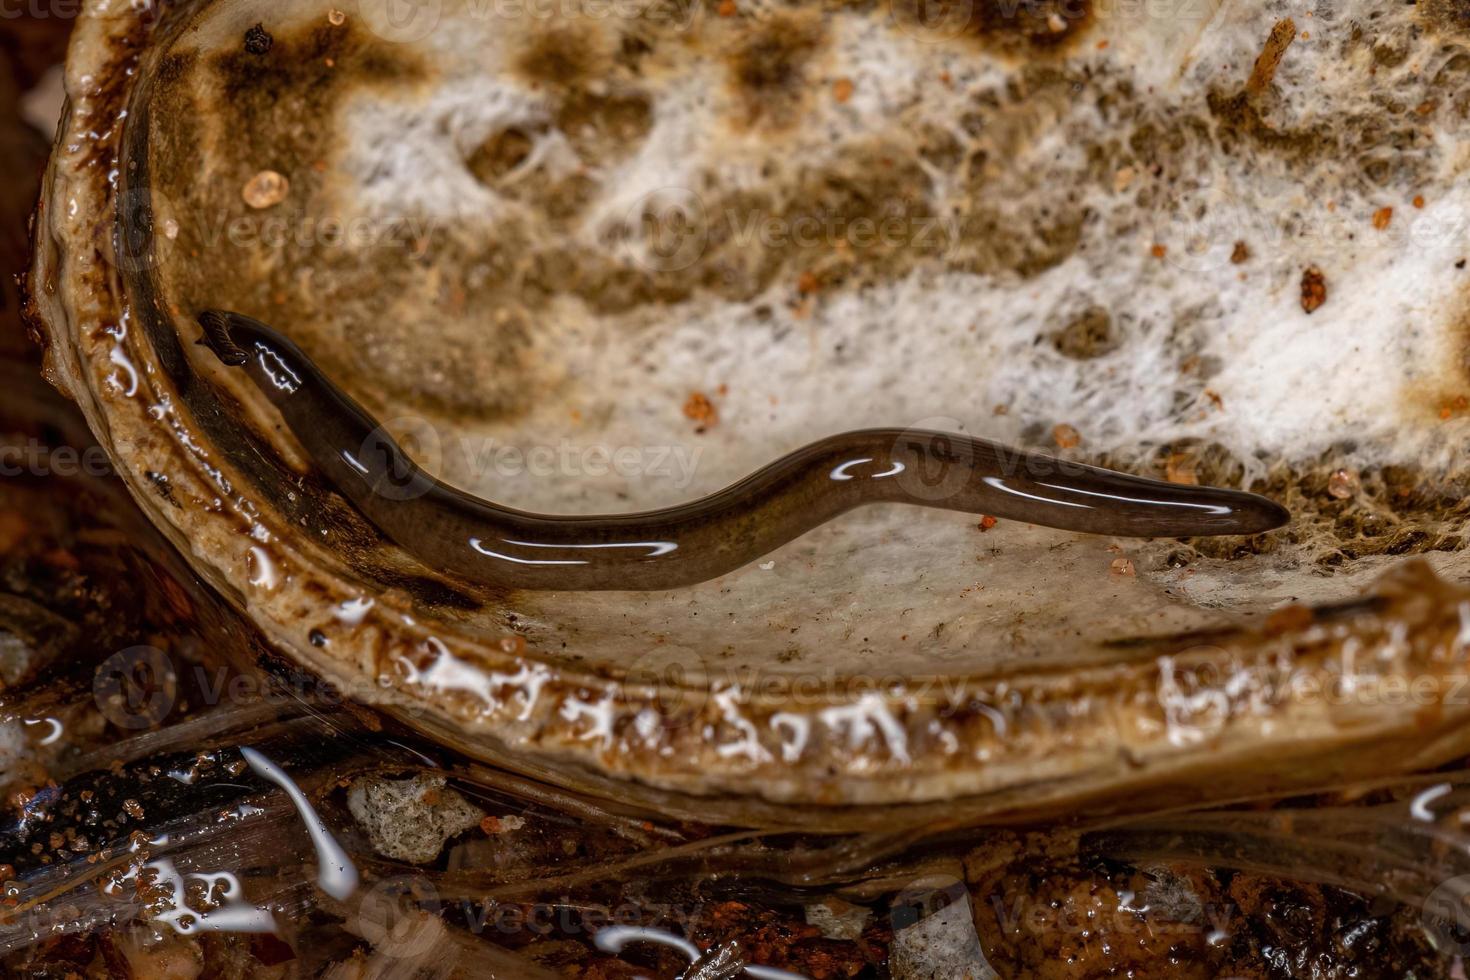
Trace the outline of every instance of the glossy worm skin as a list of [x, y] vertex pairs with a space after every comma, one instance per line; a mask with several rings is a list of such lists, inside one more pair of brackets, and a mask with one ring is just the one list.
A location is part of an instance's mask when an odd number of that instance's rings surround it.
[[686, 504], [646, 513], [603, 516], [544, 516], [501, 507], [439, 482], [418, 468], [370, 415], [331, 382], [295, 344], [265, 324], [239, 314], [211, 311], [199, 316], [206, 343], [226, 365], [242, 367], [275, 406], [298, 441], [335, 487], [390, 539], [432, 567], [502, 588], [545, 590], [666, 590], [697, 584], [742, 567], [848, 510], [872, 503], [905, 503], [1010, 519], [1072, 531], [1134, 537], [1258, 534], [1288, 521], [1288, 511], [1266, 498], [1245, 492], [1177, 485], [1025, 453], [963, 435], [885, 428], [848, 433], [821, 440], [772, 463], [728, 488]]

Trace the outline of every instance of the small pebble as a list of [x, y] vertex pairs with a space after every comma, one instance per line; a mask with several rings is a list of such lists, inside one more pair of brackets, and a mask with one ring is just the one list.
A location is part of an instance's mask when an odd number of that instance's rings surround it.
[[683, 408], [683, 413], [686, 417], [704, 427], [713, 426], [718, 420], [718, 411], [709, 397], [702, 392], [693, 392], [689, 396]]
[[249, 180], [242, 190], [243, 199], [248, 206], [257, 210], [264, 209], [280, 204], [287, 197], [290, 187], [288, 179], [284, 175], [272, 170], [262, 170]]
[[426, 864], [438, 860], [446, 842], [469, 829], [480, 825], [486, 814], [449, 786], [443, 776], [420, 773], [407, 780], [393, 780], [377, 777], [366, 777], [353, 783], [347, 794], [347, 808], [357, 823], [366, 832], [372, 848], [381, 856], [414, 864]]
[[480, 829], [487, 835], [518, 831], [524, 827], [527, 822], [521, 817], [512, 815], [503, 817], [487, 816], [480, 822]]
[[1124, 558], [1119, 558], [1112, 561], [1110, 566], [1110, 570], [1113, 575], [1127, 577], [1132, 577], [1136, 575], [1136, 571], [1134, 563], [1130, 559]]
[[346, 20], [346, 13], [340, 9], [332, 8], [328, 14], [328, 22], [334, 26], [340, 26], [344, 24]]
[[1069, 424], [1062, 423], [1055, 426], [1053, 430], [1053, 438], [1057, 446], [1064, 449], [1073, 448], [1081, 444], [1082, 438], [1077, 429]]
[[247, 30], [244, 43], [246, 52], [253, 55], [262, 56], [268, 53], [272, 49], [274, 42], [273, 36], [267, 31], [261, 23], [257, 24]]
[[1328, 483], [1328, 491], [1331, 496], [1338, 499], [1348, 499], [1356, 495], [1359, 483], [1356, 475], [1345, 469], [1338, 469], [1330, 477]]

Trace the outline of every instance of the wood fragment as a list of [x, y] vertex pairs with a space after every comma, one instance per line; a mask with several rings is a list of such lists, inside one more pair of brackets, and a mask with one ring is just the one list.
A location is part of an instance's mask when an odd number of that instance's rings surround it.
[[1256, 60], [1246, 86], [1247, 94], [1253, 97], [1258, 96], [1269, 88], [1287, 51], [1297, 36], [1296, 27], [1293, 19], [1289, 17], [1277, 22], [1270, 33], [1260, 54]]

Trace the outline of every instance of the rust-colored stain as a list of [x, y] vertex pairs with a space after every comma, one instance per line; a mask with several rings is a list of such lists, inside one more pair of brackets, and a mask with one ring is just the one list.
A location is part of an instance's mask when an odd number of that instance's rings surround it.
[[700, 432], [718, 423], [718, 411], [711, 399], [702, 392], [692, 392], [683, 406], [683, 413], [685, 417], [697, 423]]
[[1300, 287], [1300, 300], [1303, 311], [1309, 315], [1314, 313], [1326, 303], [1328, 296], [1327, 285], [1325, 275], [1316, 265], [1306, 268], [1302, 275]]

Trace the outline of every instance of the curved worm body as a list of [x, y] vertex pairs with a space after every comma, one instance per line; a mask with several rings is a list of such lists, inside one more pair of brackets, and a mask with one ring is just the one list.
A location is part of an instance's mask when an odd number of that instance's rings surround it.
[[331, 382], [294, 343], [264, 324], [239, 314], [209, 311], [199, 317], [207, 345], [228, 365], [243, 367], [278, 410], [295, 437], [326, 476], [383, 534], [430, 566], [501, 588], [545, 590], [663, 590], [693, 585], [738, 569], [836, 516], [867, 503], [904, 503], [1017, 520], [1072, 531], [1134, 537], [1258, 534], [1288, 521], [1288, 511], [1264, 497], [1240, 491], [1176, 485], [1018, 451], [967, 436], [918, 430], [876, 429], [833, 436], [798, 450], [717, 493], [676, 507], [636, 514], [579, 517], [538, 515], [496, 505], [439, 482], [420, 469], [367, 412]]

